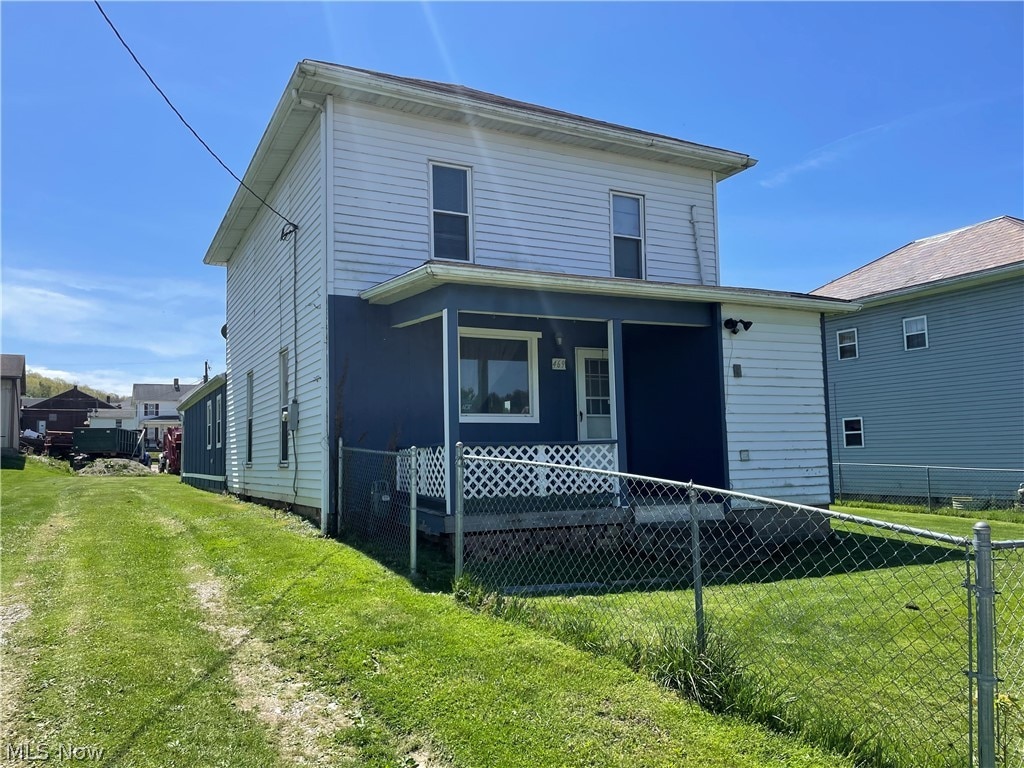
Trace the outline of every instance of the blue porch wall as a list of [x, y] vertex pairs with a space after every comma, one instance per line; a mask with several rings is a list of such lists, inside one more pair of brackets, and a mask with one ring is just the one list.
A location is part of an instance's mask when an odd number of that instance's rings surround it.
[[700, 328], [627, 324], [623, 324], [624, 404], [627, 425], [628, 472], [655, 477], [694, 482], [715, 487], [726, 487], [727, 477], [720, 338], [718, 327]]
[[371, 305], [358, 298], [333, 296], [330, 300], [329, 321], [331, 325], [330, 376], [330, 413], [332, 456], [340, 433], [346, 446], [383, 450], [414, 445], [436, 445], [444, 442], [443, 350], [441, 318], [436, 318], [403, 328], [392, 328], [389, 308]]

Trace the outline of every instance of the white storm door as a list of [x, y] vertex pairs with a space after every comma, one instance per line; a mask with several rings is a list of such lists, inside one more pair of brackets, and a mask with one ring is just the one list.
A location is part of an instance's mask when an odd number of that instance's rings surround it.
[[578, 436], [580, 441], [593, 440], [612, 440], [612, 406], [609, 358], [607, 349], [588, 348], [577, 348], [575, 353], [576, 357], [576, 377]]

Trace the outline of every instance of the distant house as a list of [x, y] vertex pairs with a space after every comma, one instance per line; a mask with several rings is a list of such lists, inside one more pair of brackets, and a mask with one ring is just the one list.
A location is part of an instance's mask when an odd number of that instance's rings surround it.
[[177, 407], [179, 401], [190, 393], [197, 385], [182, 385], [177, 378], [170, 384], [134, 384], [130, 404], [117, 414], [101, 411], [90, 415], [90, 425], [100, 427], [117, 427], [127, 429], [145, 429], [145, 439], [148, 449], [159, 449], [166, 429], [172, 426], [180, 426], [181, 422]]
[[227, 487], [240, 495], [285, 503], [314, 515], [334, 507], [338, 437], [350, 446], [381, 449], [414, 445], [429, 449], [428, 471], [440, 509], [451, 513], [455, 443], [483, 444], [505, 456], [527, 456], [736, 488], [816, 505], [830, 502], [820, 314], [855, 310], [847, 301], [801, 294], [719, 286], [717, 183], [755, 164], [744, 154], [618, 126], [457, 86], [303, 60], [296, 68], [243, 179], [290, 223], [239, 187], [204, 258], [227, 269]]
[[19, 444], [21, 399], [25, 391], [26, 377], [25, 356], [17, 354], [1, 354], [0, 359], [0, 384], [2, 395], [0, 399], [0, 449], [6, 452], [18, 452]]
[[[1024, 220], [1003, 216], [969, 227], [917, 240], [813, 291], [814, 295], [855, 300], [864, 308], [853, 316], [826, 316], [825, 339], [834, 460], [846, 464], [887, 464], [1024, 469]], [[997, 489], [963, 487], [961, 492], [993, 492]]]
[[182, 482], [204, 490], [217, 491], [226, 491], [226, 450], [227, 446], [225, 413], [226, 405], [226, 374], [222, 373], [209, 379], [209, 381], [196, 387], [177, 404], [177, 409], [180, 413], [183, 427], [180, 471]]
[[75, 428], [85, 426], [92, 411], [115, 411], [115, 407], [109, 403], [79, 390], [76, 385], [69, 390], [21, 409], [21, 430], [30, 429], [43, 434], [53, 431], [70, 432]]

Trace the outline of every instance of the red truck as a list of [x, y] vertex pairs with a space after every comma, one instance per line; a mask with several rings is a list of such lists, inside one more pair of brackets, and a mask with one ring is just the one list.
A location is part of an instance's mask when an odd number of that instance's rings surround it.
[[159, 471], [174, 474], [180, 474], [181, 468], [182, 427], [171, 427], [166, 430], [163, 439], [162, 451], [159, 461]]

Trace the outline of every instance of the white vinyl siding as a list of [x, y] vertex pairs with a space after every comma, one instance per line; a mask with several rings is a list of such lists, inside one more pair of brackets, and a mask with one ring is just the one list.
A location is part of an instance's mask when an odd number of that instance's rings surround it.
[[[722, 316], [752, 320], [752, 328], [736, 335], [722, 328], [726, 420], [730, 481], [734, 490], [812, 505], [830, 504], [829, 470], [820, 317], [814, 312], [762, 308], [739, 305], [722, 305]], [[740, 451], [748, 451], [749, 460], [740, 460]], [[734, 376], [734, 365], [740, 365], [741, 377]]]
[[698, 218], [705, 277], [709, 285], [718, 283], [712, 172], [568, 147], [351, 103], [337, 103], [334, 122], [333, 282], [328, 291], [336, 295], [351, 295], [417, 267], [430, 258], [431, 207], [429, 169], [431, 160], [472, 168], [472, 252], [474, 264], [593, 276], [609, 276], [609, 190], [627, 190], [644, 198], [646, 279], [693, 284], [702, 282], [690, 209]]
[[[297, 309], [297, 348], [293, 318], [293, 241], [281, 241], [282, 219], [262, 207], [227, 266], [227, 429], [226, 452], [228, 487], [231, 492], [262, 499], [285, 501], [319, 509], [323, 479], [323, 388], [318, 378], [323, 376], [322, 282], [324, 278], [323, 193], [318, 116], [312, 118], [311, 126], [266, 200], [298, 225], [298, 284], [294, 304]], [[286, 470], [279, 467], [280, 448], [279, 353], [286, 346], [289, 350], [290, 396], [300, 401], [298, 429], [291, 438], [290, 454], [295, 459]], [[252, 462], [247, 464], [247, 425], [251, 416]], [[248, 373], [252, 371], [252, 398], [247, 397]], [[296, 472], [298, 495], [293, 497], [292, 480]]]

